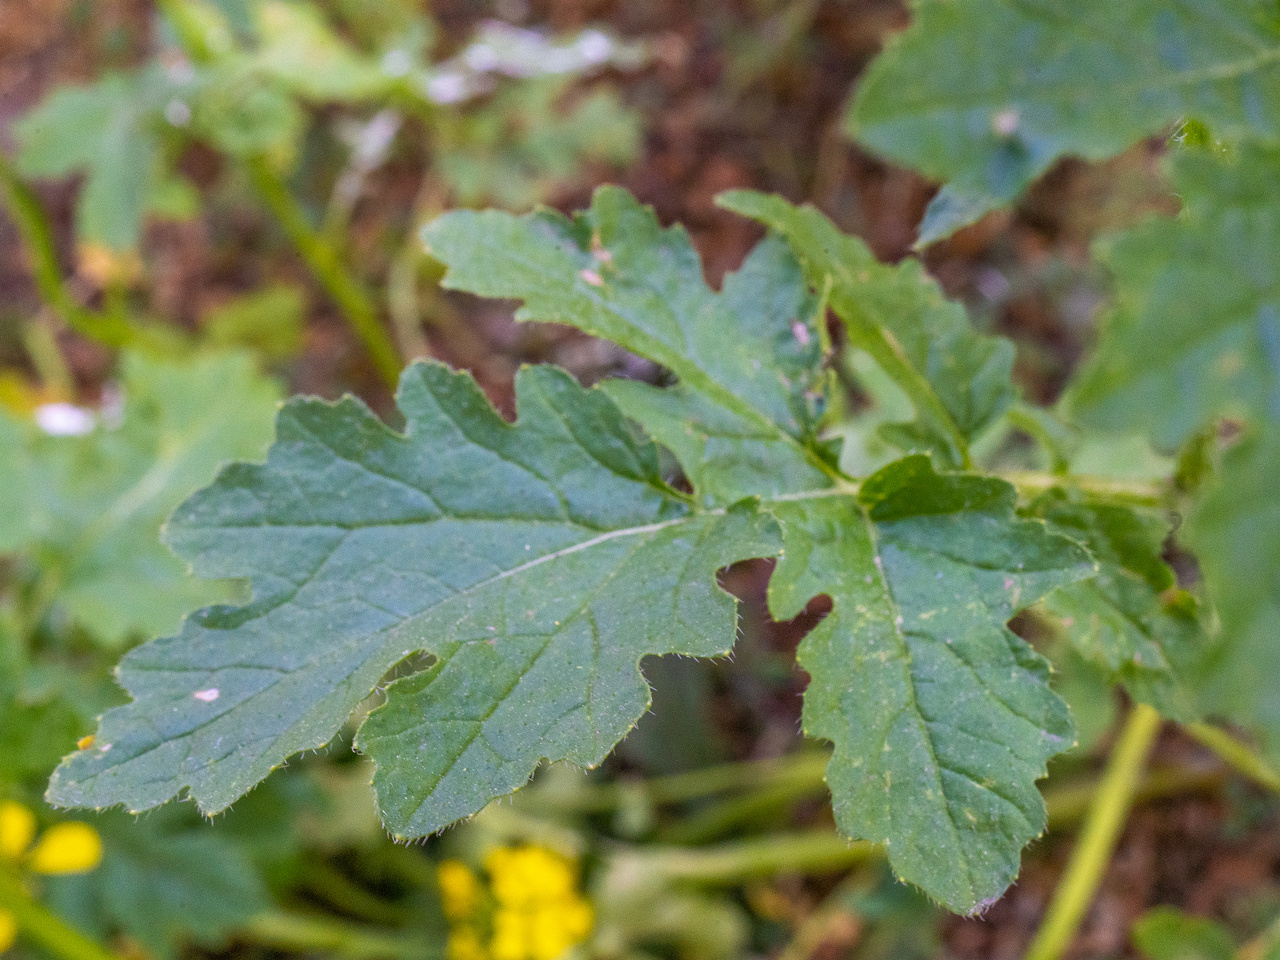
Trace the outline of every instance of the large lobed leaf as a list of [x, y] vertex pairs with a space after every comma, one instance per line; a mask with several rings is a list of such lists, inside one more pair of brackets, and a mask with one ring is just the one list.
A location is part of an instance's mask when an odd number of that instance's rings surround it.
[[295, 752], [325, 745], [395, 664], [421, 650], [439, 658], [430, 674], [452, 698], [428, 731], [419, 724], [424, 675], [393, 685], [364, 743], [379, 766], [377, 786], [386, 823], [396, 834], [427, 834], [523, 783], [543, 756], [595, 765], [647, 708], [648, 690], [635, 665], [647, 653], [679, 652], [706, 655], [727, 651], [734, 636], [733, 601], [714, 585], [713, 571], [738, 558], [775, 552], [771, 524], [748, 507], [699, 515], [660, 481], [654, 447], [634, 439], [611, 400], [551, 368], [525, 369], [516, 382], [520, 420], [513, 427], [498, 417], [469, 376], [421, 363], [405, 373], [398, 399], [408, 432], [398, 435], [350, 397], [334, 405], [300, 398], [284, 406], [266, 465], [234, 465], [174, 514], [168, 540], [204, 575], [250, 577], [255, 599], [247, 608], [214, 607], [188, 619], [180, 635], [146, 645], [124, 658], [118, 675], [135, 702], [105, 714], [95, 746], [69, 758], [51, 780], [50, 800], [69, 805], [150, 807], [187, 789], [206, 813], [223, 809]]
[[1005, 625], [1016, 611], [1094, 570], [1084, 550], [1039, 523], [1014, 517], [1014, 488], [995, 478], [934, 474], [927, 457], [916, 455], [891, 464], [864, 482], [858, 495], [788, 502], [775, 509], [784, 529], [784, 552], [769, 588], [770, 610], [778, 619], [796, 616], [815, 593], [830, 595], [834, 609], [802, 643], [797, 659], [812, 677], [804, 702], [804, 731], [836, 745], [827, 773], [838, 825], [849, 835], [885, 843], [895, 872], [957, 912], [975, 911], [999, 896], [1017, 875], [1021, 848], [1045, 829], [1045, 807], [1034, 785], [1050, 757], [1075, 745], [1074, 730], [1066, 705], [1048, 689], [1048, 663]]
[[1061, 155], [1104, 159], [1181, 119], [1198, 119], [1225, 140], [1275, 139], [1280, 132], [1280, 26], [1269, 0], [1187, 0], [1174, 4], [1143, 0], [1120, 4], [1091, 0], [1064, 5], [1053, 0], [916, 0], [913, 24], [890, 44], [863, 76], [847, 122], [850, 134], [875, 151], [949, 185], [927, 214], [921, 241], [935, 240], [1011, 199]]
[[[830, 594], [835, 609], [806, 643], [801, 659], [814, 677], [804, 705], [806, 729], [837, 744], [829, 776], [842, 829], [886, 844], [895, 870], [955, 910], [969, 910], [1000, 894], [1015, 874], [1021, 847], [1044, 828], [1044, 811], [1034, 787], [1048, 758], [1073, 742], [1067, 710], [1048, 686], [1048, 664], [1005, 627], [1015, 611], [1095, 570], [1086, 550], [1038, 520], [1015, 516], [1013, 488], [1000, 480], [935, 472], [928, 456], [907, 457], [859, 484], [840, 473], [819, 425], [826, 394], [820, 305], [833, 284], [801, 265], [808, 253], [794, 238], [768, 238], [715, 293], [683, 231], [666, 229], [624, 192], [605, 188], [580, 216], [453, 213], [426, 232], [451, 287], [524, 301], [519, 318], [568, 323], [611, 339], [668, 367], [677, 383], [665, 389], [618, 383], [587, 391], [553, 368], [524, 369], [517, 378], [517, 423], [504, 423], [468, 376], [420, 363], [405, 372], [398, 400], [407, 430], [392, 432], [356, 401], [293, 400], [284, 408], [266, 465], [232, 467], [180, 509], [169, 526], [169, 541], [205, 575], [250, 577], [256, 596], [248, 608], [213, 608], [191, 618], [180, 635], [149, 644], [126, 657], [119, 674], [135, 701], [104, 716], [95, 746], [68, 759], [53, 778], [49, 797], [60, 804], [151, 806], [187, 790], [207, 812], [224, 808], [293, 753], [325, 744], [394, 666], [424, 651], [432, 665], [392, 684], [357, 736], [377, 764], [374, 785], [386, 824], [404, 838], [434, 831], [522, 784], [542, 757], [597, 764], [648, 706], [648, 689], [635, 665], [647, 653], [723, 654], [734, 639], [733, 601], [714, 586], [713, 571], [736, 559], [779, 554], [769, 606], [777, 616], [794, 616], [816, 593]], [[929, 304], [894, 361], [923, 390], [929, 326], [962, 343], [973, 334], [909, 268], [840, 276], [844, 299], [887, 304], [897, 295]], [[924, 398], [962, 439], [996, 414], [1007, 389], [982, 384], [976, 409], [962, 393]], [[693, 493], [679, 494], [660, 477], [656, 450], [622, 416], [627, 412], [677, 453]], [[977, 367], [990, 377], [1000, 354], [974, 338]]]

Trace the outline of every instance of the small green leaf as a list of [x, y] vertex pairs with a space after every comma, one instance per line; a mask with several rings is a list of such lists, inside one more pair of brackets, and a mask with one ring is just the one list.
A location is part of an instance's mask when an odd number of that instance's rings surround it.
[[255, 8], [255, 26], [261, 45], [254, 58], [257, 68], [289, 89], [317, 102], [360, 102], [383, 97], [400, 81], [383, 69], [377, 59], [364, 56], [350, 47], [326, 22], [318, 9], [308, 4], [278, 0], [266, 0]]
[[[420, 650], [435, 654], [440, 664], [394, 688], [369, 737], [387, 822], [405, 834], [433, 830], [521, 784], [544, 755], [596, 764], [647, 708], [648, 692], [636, 664], [645, 653], [684, 652], [705, 655], [728, 650], [734, 637], [733, 601], [715, 585], [714, 570], [737, 559], [776, 552], [772, 523], [747, 505], [700, 515], [660, 480], [654, 446], [636, 440], [612, 401], [552, 368], [526, 368], [517, 378], [518, 423], [503, 422], [469, 376], [419, 363], [406, 370], [398, 397], [408, 433], [394, 433], [351, 397], [334, 404], [299, 398], [284, 406], [266, 465], [234, 465], [177, 511], [168, 528], [169, 541], [205, 576], [251, 576], [256, 594], [250, 607], [213, 607], [189, 619], [180, 635], [145, 645], [125, 657], [118, 674], [135, 701], [105, 714], [94, 746], [68, 758], [50, 781], [50, 801], [65, 805], [151, 807], [186, 789], [206, 813], [222, 810], [292, 754], [326, 744], [393, 666]], [[428, 731], [412, 710], [437, 701], [442, 689], [456, 692]], [[453, 750], [474, 777], [448, 777]], [[406, 737], [419, 737], [406, 759]]]
[[243, 845], [232, 841], [226, 830], [195, 822], [188, 810], [175, 809], [142, 820], [112, 812], [96, 819], [94, 825], [101, 833], [105, 848], [102, 866], [83, 877], [55, 878], [50, 884], [50, 898], [61, 915], [104, 938], [121, 932], [160, 960], [175, 960], [192, 944], [215, 952], [227, 949], [232, 934], [272, 905], [272, 900]]
[[243, 296], [210, 310], [202, 319], [204, 334], [211, 343], [223, 347], [240, 346], [253, 348], [259, 354], [274, 360], [282, 360], [295, 356], [303, 347], [305, 319], [305, 300], [302, 288], [283, 282]]
[[1042, 607], [1059, 621], [1079, 653], [1102, 670], [1113, 683], [1122, 683], [1136, 700], [1152, 704], [1165, 716], [1184, 721], [1197, 719], [1196, 709], [1175, 667], [1189, 668], [1203, 655], [1208, 640], [1201, 630], [1193, 598], [1177, 589], [1174, 574], [1160, 556], [1170, 525], [1164, 517], [1053, 490], [1038, 498], [1026, 511], [1049, 522], [1054, 529], [1087, 547], [1100, 564], [1100, 574], [1088, 581], [1059, 588], [1046, 598]]
[[962, 228], [977, 222], [987, 214], [1003, 206], [1006, 201], [990, 195], [976, 192], [966, 193], [952, 184], [945, 184], [927, 205], [924, 217], [919, 226], [919, 235], [914, 246], [917, 250], [947, 237]]
[[[949, 185], [967, 208], [977, 197], [1007, 203], [1060, 156], [1075, 155], [1094, 160], [1110, 157], [1185, 117], [1201, 121], [1229, 143], [1251, 138], [1273, 141], [1280, 135], [1280, 37], [1273, 5], [1265, 0], [1190, 0], [1174, 5], [1148, 0], [1120, 4], [1089, 0], [1065, 6], [1052, 0], [917, 0], [911, 26], [891, 42], [862, 77], [848, 120], [848, 133], [875, 152]], [[948, 224], [931, 226], [930, 240], [967, 220], [953, 215]]]
[[969, 442], [1011, 405], [1016, 396], [1011, 380], [1014, 347], [1007, 340], [979, 335], [972, 328], [962, 306], [946, 299], [919, 261], [909, 259], [896, 266], [880, 264], [861, 240], [841, 233], [832, 222], [812, 207], [795, 207], [777, 196], [735, 190], [718, 199], [722, 206], [760, 221], [787, 240], [803, 266], [812, 287], [828, 297], [830, 306], [845, 323], [853, 344], [871, 355], [911, 398], [920, 419], [885, 435], [904, 449], [935, 452], [947, 466], [967, 465]]
[[1074, 745], [1074, 731], [1065, 704], [1049, 689], [1049, 664], [1004, 625], [1013, 615], [1055, 588], [1094, 573], [1086, 551], [1037, 522], [1015, 517], [1013, 487], [996, 479], [934, 473], [926, 457], [914, 455], [889, 466], [866, 481], [857, 497], [837, 496], [778, 504], [773, 508], [784, 528], [784, 553], [769, 588], [770, 611], [778, 619], [795, 617], [815, 594], [831, 595], [835, 608], [803, 642], [797, 657], [812, 678], [803, 703], [805, 732], [834, 742], [835, 753], [827, 771], [838, 824], [849, 835], [885, 843], [895, 872], [957, 912], [969, 912], [998, 897], [1017, 875], [1021, 848], [1045, 829], [1044, 805], [1035, 786], [1048, 758]]
[[1172, 907], [1158, 907], [1144, 913], [1135, 924], [1132, 933], [1133, 942], [1148, 960], [1232, 960], [1236, 955], [1235, 945], [1229, 933], [1219, 924], [1207, 919], [1189, 915]]

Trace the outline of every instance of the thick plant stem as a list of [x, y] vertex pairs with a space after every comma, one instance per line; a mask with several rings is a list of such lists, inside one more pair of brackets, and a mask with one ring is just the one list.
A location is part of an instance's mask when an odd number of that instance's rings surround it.
[[1112, 753], [1083, 828], [1044, 920], [1024, 960], [1057, 960], [1069, 946], [1100, 884], [1142, 780], [1146, 760], [1160, 730], [1161, 718], [1153, 708], [1144, 704], [1134, 704]]
[[247, 171], [257, 191], [309, 269], [339, 308], [347, 322], [363, 343], [382, 379], [394, 389], [401, 369], [401, 362], [395, 343], [380, 322], [372, 300], [359, 282], [346, 270], [336, 252], [312, 226], [287, 187], [263, 157], [251, 157], [245, 161]]
[[32, 897], [23, 887], [19, 878], [0, 868], [0, 908], [7, 910], [14, 916], [20, 934], [49, 954], [62, 960], [124, 960], [115, 954], [64, 922]]
[[121, 347], [135, 338], [131, 325], [119, 318], [93, 311], [79, 304], [67, 289], [63, 278], [47, 216], [38, 198], [17, 176], [6, 157], [0, 154], [0, 199], [19, 234], [30, 258], [33, 279], [36, 289], [44, 303], [76, 331], [111, 347]]
[[1192, 737], [1211, 750], [1230, 766], [1259, 785], [1272, 791], [1280, 792], [1280, 772], [1247, 746], [1225, 731], [1208, 723], [1199, 722], [1184, 725], [1182, 729]]

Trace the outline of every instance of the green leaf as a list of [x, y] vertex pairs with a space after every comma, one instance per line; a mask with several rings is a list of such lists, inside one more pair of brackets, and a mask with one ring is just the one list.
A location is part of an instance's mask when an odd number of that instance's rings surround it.
[[[205, 576], [251, 576], [255, 602], [245, 608], [211, 608], [189, 619], [180, 635], [143, 646], [123, 659], [118, 675], [135, 702], [104, 715], [96, 745], [67, 759], [51, 780], [50, 801], [66, 805], [150, 807], [186, 789], [205, 812], [220, 811], [292, 754], [327, 743], [394, 665], [421, 650], [439, 658], [432, 670], [394, 685], [365, 742], [378, 766], [377, 787], [388, 826], [405, 835], [433, 830], [523, 783], [543, 756], [596, 764], [647, 708], [649, 691], [635, 665], [647, 653], [680, 652], [707, 655], [728, 650], [734, 637], [733, 601], [715, 586], [713, 571], [733, 560], [776, 552], [771, 523], [747, 505], [700, 515], [661, 481], [653, 445], [635, 439], [612, 401], [552, 368], [524, 369], [517, 378], [518, 421], [513, 427], [498, 416], [469, 376], [420, 363], [406, 371], [398, 398], [409, 432], [396, 434], [351, 397], [333, 405], [299, 398], [284, 406], [266, 466], [235, 465], [181, 508], [168, 526], [169, 541]], [[420, 709], [435, 711], [439, 723], [422, 731]], [[444, 716], [433, 704], [449, 690]]]
[[76, 925], [103, 938], [121, 932], [158, 958], [173, 960], [192, 944], [214, 952], [228, 948], [230, 936], [273, 903], [244, 845], [233, 841], [226, 829], [197, 822], [188, 809], [175, 808], [141, 820], [113, 812], [93, 821], [104, 841], [103, 863], [96, 871], [81, 877], [55, 878], [49, 881], [51, 901], [58, 912]]
[[34, 556], [48, 581], [57, 586], [56, 600], [101, 643], [120, 645], [133, 636], [174, 629], [183, 615], [203, 604], [231, 598], [227, 585], [192, 579], [185, 566], [158, 542], [161, 523], [179, 502], [211, 479], [222, 462], [258, 455], [267, 443], [278, 393], [276, 386], [256, 373], [248, 355], [237, 353], [211, 353], [183, 361], [162, 361], [127, 353], [123, 362], [123, 405], [118, 426], [106, 422], [110, 412], [96, 418], [97, 426], [83, 436], [49, 436], [34, 423], [21, 423], [0, 412], [0, 480], [14, 496], [5, 498], [12, 509], [0, 512], [0, 550]]
[[795, 262], [776, 241], [758, 248], [718, 295], [705, 284], [699, 259], [682, 227], [660, 228], [653, 214], [621, 189], [608, 187], [597, 190], [591, 208], [570, 219], [549, 211], [518, 217], [493, 211], [446, 213], [423, 232], [430, 252], [449, 267], [443, 285], [492, 297], [520, 298], [517, 320], [565, 323], [620, 344], [668, 368], [681, 382], [675, 390], [658, 390], [643, 384], [616, 382], [607, 388], [622, 407], [678, 455], [695, 487], [714, 502], [730, 503], [750, 493], [769, 496], [828, 486], [835, 474], [831, 456], [815, 439], [824, 383], [818, 317]]
[[1158, 907], [1144, 913], [1135, 924], [1132, 933], [1134, 944], [1150, 960], [1232, 960], [1236, 955], [1235, 945], [1229, 933], [1219, 924], [1207, 919], [1189, 915], [1172, 907]]
[[[1072, 727], [1064, 705], [1048, 688], [1048, 664], [1004, 626], [1016, 610], [1095, 569], [1083, 548], [1012, 512], [1013, 488], [998, 480], [936, 474], [922, 455], [892, 463], [858, 488], [831, 469], [815, 427], [827, 383], [820, 375], [820, 313], [793, 258], [776, 238], [764, 241], [716, 295], [708, 290], [683, 230], [661, 230], [652, 214], [618, 191], [606, 190], [572, 222], [556, 215], [448, 214], [425, 232], [431, 251], [447, 265], [446, 286], [524, 301], [517, 318], [558, 321], [614, 340], [671, 369], [679, 383], [665, 389], [614, 380], [605, 389], [676, 455], [695, 486], [728, 499], [747, 493], [759, 494], [783, 526], [784, 556], [770, 586], [770, 610], [779, 620], [796, 616], [817, 593], [831, 595], [835, 609], [805, 642], [800, 659], [814, 677], [805, 698], [806, 731], [838, 745], [828, 775], [841, 828], [850, 835], [886, 842], [894, 870], [955, 910], [971, 910], [1002, 892], [1015, 875], [1021, 847], [1044, 828], [1044, 807], [1034, 787], [1048, 757], [1071, 746]], [[844, 302], [881, 297], [887, 322], [892, 300], [919, 305], [915, 345], [924, 345], [929, 334], [966, 343], [982, 372], [999, 364], [1000, 349], [986, 351], [919, 274], [880, 267], [866, 254], [856, 261], [883, 283], [850, 280]], [[947, 395], [966, 425], [995, 415], [1005, 390], [996, 389], [979, 415], [963, 390]], [[870, 338], [881, 314], [856, 314]], [[810, 271], [809, 284], [830, 292], [832, 284]]]
[[1116, 279], [1116, 309], [1106, 326], [1096, 355], [1079, 377], [1067, 400], [1074, 415], [1092, 425], [1113, 429], [1144, 429], [1162, 447], [1175, 448], [1216, 417], [1280, 417], [1280, 267], [1271, 253], [1280, 243], [1280, 149], [1247, 148], [1227, 160], [1199, 151], [1179, 155], [1172, 167], [1174, 185], [1186, 205], [1181, 217], [1155, 219], [1118, 239], [1102, 255]]
[[255, 11], [255, 26], [262, 45], [254, 58], [258, 68], [289, 89], [317, 102], [353, 102], [370, 100], [385, 96], [398, 82], [397, 78], [385, 71], [376, 59], [364, 56], [351, 48], [326, 22], [318, 9], [308, 4], [268, 0], [259, 4]]
[[[877, 153], [949, 185], [970, 206], [980, 197], [1007, 203], [1060, 156], [1075, 155], [1094, 160], [1110, 157], [1181, 119], [1198, 119], [1229, 143], [1251, 138], [1275, 140], [1280, 131], [1280, 31], [1274, 6], [1266, 0], [1190, 0], [1174, 5], [1147, 0], [1119, 5], [1098, 0], [1084, 0], [1066, 7], [1049, 0], [916, 0], [912, 25], [889, 44], [862, 77], [848, 120], [848, 133]], [[934, 240], [944, 231], [935, 224], [929, 232]], [[965, 217], [955, 217], [947, 226], [960, 226]]]
[[1272, 422], [1241, 439], [1224, 456], [1220, 476], [1188, 517], [1182, 536], [1195, 553], [1203, 571], [1206, 588], [1221, 620], [1221, 639], [1207, 659], [1202, 681], [1207, 709], [1261, 730], [1271, 755], [1280, 757], [1280, 702], [1274, 694], [1280, 682], [1277, 625], [1280, 621], [1280, 503], [1276, 496], [1276, 479], [1280, 474], [1280, 427]]
[[862, 240], [843, 234], [814, 207], [795, 207], [779, 197], [735, 190], [718, 198], [722, 206], [762, 222], [788, 241], [814, 288], [824, 293], [836, 314], [844, 321], [852, 344], [870, 354], [912, 399], [919, 420], [899, 426], [884, 437], [904, 449], [934, 452], [946, 466], [968, 465], [968, 444], [1011, 405], [1016, 395], [1011, 380], [1014, 347], [1006, 340], [975, 334], [961, 305], [947, 300], [919, 261], [909, 259], [896, 266], [879, 264]]
[[955, 911], [972, 912], [1000, 895], [1017, 874], [1020, 850], [1045, 828], [1044, 804], [1034, 786], [1049, 757], [1074, 745], [1074, 730], [1064, 703], [1048, 688], [1049, 664], [1004, 625], [1013, 614], [1055, 588], [1094, 571], [1084, 550], [1035, 521], [1015, 517], [1013, 487], [996, 479], [934, 473], [927, 457], [913, 456], [892, 464], [864, 482], [858, 496], [796, 501], [774, 507], [784, 530], [784, 553], [769, 588], [770, 611], [778, 620], [796, 616], [816, 593], [831, 595], [835, 608], [801, 644], [798, 661], [813, 676], [803, 704], [805, 732], [834, 742], [835, 752], [827, 773], [839, 826], [849, 835], [884, 842], [894, 871]]
[[[635, 665], [647, 653], [722, 654], [733, 644], [733, 602], [715, 587], [713, 571], [736, 559], [778, 555], [777, 515], [786, 549], [769, 600], [775, 616], [792, 617], [817, 593], [831, 594], [836, 607], [804, 648], [813, 679], [804, 710], [809, 730], [838, 744], [829, 777], [845, 831], [887, 843], [895, 870], [956, 910], [972, 910], [999, 894], [1014, 876], [1021, 846], [1043, 829], [1044, 809], [1034, 787], [1048, 757], [1071, 745], [1071, 721], [1048, 685], [1048, 664], [1005, 626], [1016, 610], [1095, 569], [1083, 547], [1014, 512], [1014, 488], [999, 480], [936, 473], [925, 455], [892, 463], [860, 486], [835, 468], [836, 450], [818, 432], [829, 381], [823, 370], [822, 302], [784, 242], [767, 238], [717, 293], [708, 288], [685, 232], [666, 229], [624, 192], [605, 188], [583, 215], [449, 213], [425, 231], [451, 287], [524, 301], [519, 318], [563, 322], [616, 341], [666, 366], [677, 382], [667, 389], [621, 384], [586, 391], [554, 368], [525, 369], [517, 378], [517, 423], [502, 422], [470, 378], [431, 364], [410, 367], [398, 397], [407, 432], [390, 431], [358, 402], [291, 401], [280, 414], [277, 439], [264, 466], [233, 466], [176, 513], [169, 539], [202, 575], [252, 577], [256, 597], [247, 608], [211, 608], [188, 620], [182, 634], [134, 650], [118, 671], [135, 702], [106, 714], [94, 746], [65, 760], [49, 786], [54, 803], [150, 807], [186, 789], [205, 811], [221, 810], [293, 753], [325, 744], [394, 667], [409, 675], [392, 683], [356, 738], [377, 764], [374, 784], [385, 823], [402, 838], [434, 831], [522, 784], [542, 758], [597, 764], [648, 706], [648, 690]], [[1000, 356], [973, 337], [917, 278], [906, 302], [932, 305], [918, 320], [920, 341], [933, 326], [988, 372]], [[650, 426], [678, 454], [694, 492], [680, 495], [662, 480], [656, 448], [622, 417], [626, 411]], [[947, 393], [965, 425], [994, 416], [1004, 390]]]
[[83, 172], [87, 178], [76, 204], [77, 229], [83, 241], [119, 250], [137, 247], [144, 213], [153, 195], [160, 170], [159, 111], [180, 89], [158, 65], [128, 75], [111, 73], [92, 85], [58, 88], [37, 107], [23, 116], [13, 127], [19, 148], [16, 160], [18, 168], [27, 177], [54, 177]]
[[1196, 708], [1175, 667], [1190, 668], [1203, 653], [1207, 642], [1201, 630], [1193, 598], [1177, 589], [1175, 575], [1160, 555], [1171, 525], [1161, 516], [1118, 505], [1094, 501], [1053, 489], [1033, 502], [1026, 512], [1045, 520], [1059, 532], [1083, 544], [1100, 564], [1100, 572], [1094, 579], [1057, 589], [1044, 600], [1043, 609], [1058, 620], [1079, 653], [1105, 672], [1113, 683], [1122, 683], [1135, 699], [1155, 706], [1164, 715], [1183, 721], [1197, 720]]

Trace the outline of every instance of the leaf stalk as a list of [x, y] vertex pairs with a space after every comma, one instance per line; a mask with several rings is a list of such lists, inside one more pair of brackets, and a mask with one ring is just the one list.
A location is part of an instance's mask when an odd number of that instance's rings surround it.
[[1040, 927], [1023, 960], [1058, 960], [1072, 941], [1100, 885], [1140, 786], [1147, 758], [1161, 728], [1162, 720], [1155, 708], [1138, 702], [1131, 710], [1108, 762], [1107, 767], [1089, 810], [1083, 829]]

